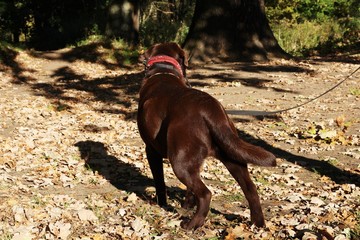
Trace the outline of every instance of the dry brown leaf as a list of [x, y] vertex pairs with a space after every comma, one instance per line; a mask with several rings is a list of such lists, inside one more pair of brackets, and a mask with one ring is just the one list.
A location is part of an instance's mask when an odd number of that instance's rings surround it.
[[346, 120], [345, 115], [341, 115], [337, 117], [335, 121], [338, 127], [343, 127], [344, 126], [345, 118]]
[[131, 193], [127, 198], [128, 203], [129, 202], [136, 203], [138, 199], [137, 195], [135, 193]]
[[78, 211], [78, 216], [81, 221], [90, 221], [90, 222], [98, 220], [98, 219], [93, 211], [86, 209], [82, 209]]

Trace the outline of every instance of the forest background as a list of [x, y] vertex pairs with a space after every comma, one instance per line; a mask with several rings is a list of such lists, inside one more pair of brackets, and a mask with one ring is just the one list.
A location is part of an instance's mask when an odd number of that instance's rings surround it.
[[[133, 9], [132, 1], [125, 1], [121, 0], [113, 1], [108, 0], [102, 1], [91, 0], [87, 1], [64, 1], [56, 0], [46, 1], [24, 0], [0, 0], [0, 36], [2, 47], [7, 43], [21, 43], [20, 46], [33, 48], [40, 50], [58, 49], [68, 46], [77, 46], [87, 44], [92, 41], [104, 42], [110, 40], [126, 46], [130, 44], [138, 46], [147, 47], [156, 42], [173, 41], [182, 43], [187, 35], [194, 11], [195, 1], [187, 0], [142, 1], [136, 4], [140, 9]], [[317, 54], [326, 54], [336, 51], [353, 51], [359, 48], [360, 17], [359, 2], [355, 0], [296, 0], [292, 1], [282, 0], [266, 0], [265, 3], [267, 16], [274, 34], [280, 45], [285, 51], [295, 56], [305, 56]], [[127, 26], [116, 23], [117, 19], [124, 17], [115, 15], [127, 15], [126, 11], [131, 11], [139, 14], [138, 31], [138, 36], [132, 36]], [[137, 53], [129, 53], [130, 57]]]

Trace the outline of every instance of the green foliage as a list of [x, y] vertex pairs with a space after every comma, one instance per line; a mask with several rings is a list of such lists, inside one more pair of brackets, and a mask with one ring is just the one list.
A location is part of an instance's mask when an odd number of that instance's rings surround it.
[[268, 18], [274, 23], [279, 23], [282, 21], [289, 21], [293, 23], [295, 22], [297, 23], [305, 21], [315, 21], [319, 22], [323, 21], [327, 19], [339, 19], [349, 17], [359, 17], [360, 15], [359, 10], [360, 6], [357, 0], [295, 0], [291, 1], [285, 0], [267, 0], [266, 3], [266, 10]]
[[73, 45], [69, 45], [69, 47], [80, 47], [95, 43], [106, 42], [107, 40], [107, 38], [106, 37], [102, 35], [98, 35], [94, 34], [95, 35], [90, 35], [78, 41]]
[[326, 53], [347, 47], [350, 48], [358, 47], [358, 40], [360, 36], [360, 6], [357, 0], [296, 0], [292, 1], [282, 0], [270, 0], [266, 2], [266, 12], [275, 36], [284, 50], [294, 55], [306, 55], [310, 53]]
[[272, 23], [277, 24], [278, 24], [283, 21], [290, 21], [290, 22], [298, 18], [300, 14], [300, 13], [296, 11], [296, 7], [300, 2], [301, 0], [288, 1], [286, 0], [269, 0], [267, 1], [266, 2], [266, 13], [268, 18]]
[[[33, 0], [0, 0], [0, 40], [11, 42], [26, 42], [28, 46], [40, 49], [50, 49], [63, 47], [70, 44], [83, 46], [94, 41], [103, 41], [109, 27], [109, 7], [120, 2], [108, 0], [104, 1], [90, 0], [86, 1], [54, 0], [43, 1]], [[360, 27], [360, 3], [356, 0], [266, 0], [266, 12], [275, 36], [284, 50], [294, 55], [306, 55], [310, 53], [325, 53], [342, 49], [359, 49]], [[140, 1], [140, 44], [146, 47], [158, 42], [171, 41], [182, 43], [186, 37], [192, 18], [196, 1], [190, 0], [161, 0], [153, 1]], [[113, 39], [119, 36], [112, 36]]]
[[99, 33], [105, 28], [106, 12], [106, 7], [109, 1], [98, 1], [94, 0], [82, 1], [68, 1], [50, 0], [46, 1], [28, 0], [16, 0], [8, 1], [0, 0], [0, 32], [3, 39], [10, 42], [26, 42], [28, 46], [35, 47], [39, 49], [50, 49], [62, 47], [76, 40], [92, 34]]
[[291, 54], [299, 56], [307, 53], [312, 49], [318, 48], [320, 52], [324, 52], [335, 45], [337, 40], [342, 38], [344, 36], [345, 32], [339, 23], [328, 20], [319, 23], [312, 21], [303, 21], [305, 22], [294, 24], [296, 23], [283, 22], [280, 24], [275, 24], [271, 27], [281, 47]]
[[141, 28], [142, 43], [144, 46], [148, 46], [157, 43], [161, 42], [174, 41], [179, 43], [183, 42], [186, 36], [188, 29], [189, 28], [185, 25], [180, 23], [175, 23], [167, 22], [159, 26], [157, 21], [155, 20], [150, 19], [145, 22], [144, 23]]
[[322, 21], [329, 18], [329, 17], [333, 15], [334, 7], [334, 1], [332, 0], [318, 0], [314, 2], [313, 0], [304, 0], [299, 2], [299, 3], [296, 7], [296, 11], [302, 14], [299, 17], [298, 21], [313, 20], [318, 21]]
[[[31, 47], [41, 50], [54, 49], [76, 44], [80, 41], [85, 41], [79, 44], [86, 44], [85, 40], [90, 36], [106, 36], [114, 39], [121, 37], [126, 40], [128, 35], [138, 35], [135, 33], [127, 34], [128, 28], [135, 27], [131, 24], [126, 21], [132, 21], [131, 18], [121, 18], [124, 13], [124, 7], [128, 8], [132, 1], [128, 1], [126, 6], [126, 1], [112, 1], [108, 0], [104, 1], [91, 0], [85, 1], [73, 1], [67, 0], [63, 1], [55, 0], [42, 1], [32, 0], [16, 0], [10, 1], [0, 0], [0, 37], [9, 42], [25, 42]], [[136, 7], [140, 7], [140, 32], [141, 42], [147, 46], [156, 42], [169, 41], [173, 41], [182, 42], [186, 35], [190, 24], [195, 2], [190, 0], [154, 1], [147, 0], [139, 2], [135, 1]], [[112, 15], [113, 6], [116, 12]]]
[[194, 1], [184, 1], [176, 0], [171, 2], [169, 1], [148, 1], [142, 12], [140, 30], [140, 34], [141, 42], [144, 46], [148, 46], [159, 42], [174, 41], [180, 43], [184, 41], [188, 31], [189, 25], [191, 24], [192, 16], [194, 9]]

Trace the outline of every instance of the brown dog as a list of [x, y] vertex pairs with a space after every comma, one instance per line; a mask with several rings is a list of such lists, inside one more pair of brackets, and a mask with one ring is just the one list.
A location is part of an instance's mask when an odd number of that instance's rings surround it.
[[247, 164], [250, 163], [263, 166], [276, 166], [275, 156], [262, 148], [250, 144], [240, 139], [233, 124], [229, 119], [224, 109], [218, 101], [206, 93], [189, 87], [185, 75], [187, 63], [184, 51], [175, 43], [165, 43], [152, 46], [144, 54], [146, 62], [146, 75], [141, 86], [137, 120], [140, 133], [146, 145], [146, 153], [155, 183], [158, 205], [166, 205], [166, 188], [164, 180], [163, 166], [162, 162], [163, 158], [168, 158], [177, 177], [187, 188], [184, 207], [190, 207], [196, 199], [196, 211], [191, 220], [182, 221], [181, 226], [186, 229], [194, 229], [203, 225], [209, 210], [211, 193], [200, 177], [200, 169], [206, 157], [213, 156], [217, 158], [224, 164], [231, 174], [240, 185], [250, 206], [251, 216], [251, 221], [258, 226], [264, 226], [265, 222], [256, 188], [249, 175]]

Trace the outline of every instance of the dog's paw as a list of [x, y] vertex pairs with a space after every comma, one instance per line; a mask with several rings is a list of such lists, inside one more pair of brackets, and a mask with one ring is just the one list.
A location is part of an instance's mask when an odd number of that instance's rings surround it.
[[190, 228], [188, 228], [189, 226], [190, 219], [186, 218], [184, 218], [181, 222], [180, 224], [181, 228], [185, 229], [186, 230], [190, 230]]
[[205, 219], [201, 220], [196, 220], [198, 219], [194, 218], [190, 220], [188, 219], [184, 219], [180, 224], [181, 227], [186, 230], [195, 230], [200, 227], [204, 225], [204, 223]]
[[260, 217], [256, 218], [252, 218], [251, 221], [254, 225], [255, 223], [255, 226], [260, 227], [266, 227], [265, 221], [263, 217]]

